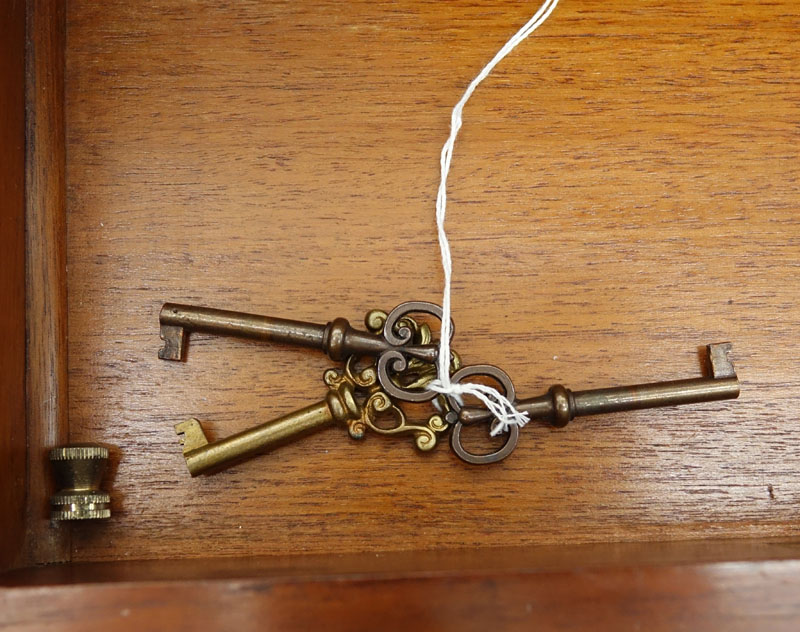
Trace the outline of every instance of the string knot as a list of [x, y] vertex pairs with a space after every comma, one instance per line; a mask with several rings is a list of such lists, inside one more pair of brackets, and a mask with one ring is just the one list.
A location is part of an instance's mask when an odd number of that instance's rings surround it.
[[453, 383], [448, 378], [446, 382], [440, 379], [435, 379], [427, 387], [437, 393], [453, 396], [459, 404], [463, 406], [463, 395], [471, 395], [478, 399], [492, 415], [495, 419], [490, 431], [491, 436], [496, 436], [509, 430], [512, 425], [523, 426], [530, 420], [528, 414], [517, 410], [511, 401], [496, 389], [482, 384], [472, 383]]

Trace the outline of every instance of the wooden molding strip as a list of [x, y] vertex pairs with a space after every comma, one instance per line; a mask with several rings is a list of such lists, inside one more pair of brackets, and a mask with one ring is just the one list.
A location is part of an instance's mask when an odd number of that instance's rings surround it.
[[50, 630], [150, 630], [156, 620], [160, 630], [264, 630], [459, 630], [648, 630], [796, 630], [800, 616], [800, 561], [645, 566], [544, 572], [482, 572], [389, 578], [358, 576], [317, 579], [255, 578], [243, 580], [203, 580], [97, 583], [11, 588], [0, 591], [0, 623], [12, 630], [31, 630], [30, 621], [46, 621]]
[[68, 529], [50, 526], [48, 504], [51, 486], [47, 449], [68, 440], [66, 257], [64, 89], [65, 9], [62, 0], [29, 0], [27, 7], [26, 86], [26, 172], [27, 328], [27, 427], [28, 443], [27, 508], [28, 563], [67, 561], [69, 555]]
[[5, 2], [0, 7], [0, 148], [0, 253], [0, 305], [0, 329], [4, 346], [0, 355], [0, 508], [0, 570], [20, 564], [24, 532], [26, 449], [25, 414], [25, 252], [24, 207], [25, 129], [24, 70], [25, 8], [22, 2]]

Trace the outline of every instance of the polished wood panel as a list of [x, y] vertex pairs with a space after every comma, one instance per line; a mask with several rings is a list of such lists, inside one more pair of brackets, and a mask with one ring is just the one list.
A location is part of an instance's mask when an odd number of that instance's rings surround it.
[[199, 580], [180, 582], [157, 581], [6, 589], [0, 593], [0, 624], [13, 631], [35, 630], [46, 624], [48, 630], [109, 630], [167, 629], [308, 630], [313, 629], [340, 630], [369, 629], [394, 630], [547, 630], [580, 629], [603, 630], [795, 630], [800, 613], [800, 561], [720, 564], [528, 572], [500, 575], [489, 570], [456, 575], [435, 573], [403, 578], [368, 575], [337, 578], [334, 582], [321, 577], [283, 581], [270, 578], [247, 579], [234, 582]]
[[0, 267], [0, 330], [4, 347], [0, 353], [0, 482], [0, 534], [0, 570], [21, 562], [25, 529], [26, 430], [25, 415], [25, 237], [24, 227], [25, 207], [24, 185], [25, 145], [25, 85], [24, 79], [25, 19], [25, 3], [21, 0], [13, 0], [0, 5], [0, 148], [0, 250], [2, 257]]
[[34, 563], [68, 560], [69, 550], [68, 526], [54, 527], [49, 522], [49, 497], [52, 490], [52, 477], [47, 456], [48, 449], [68, 440], [66, 216], [65, 211], [65, 167], [64, 90], [65, 3], [61, 0], [30, 0], [28, 4], [26, 82], [27, 119], [26, 126], [27, 161], [26, 168], [27, 325], [28, 339], [27, 400], [28, 410], [27, 537], [27, 559]]
[[481, 2], [217, 2], [76, 0], [69, 3], [67, 73], [70, 438], [115, 444], [114, 516], [108, 524], [84, 525], [73, 535], [73, 559], [99, 560], [368, 551], [696, 538], [786, 536], [800, 533], [799, 479], [797, 264], [800, 244], [797, 94], [800, 12], [790, 0], [745, 3], [598, 0], [564, 1], [544, 27], [501, 65], [469, 105], [454, 161], [449, 224], [455, 262], [455, 346], [468, 363], [495, 362], [510, 372], [522, 394], [535, 394], [556, 381], [576, 389], [696, 375], [698, 345], [730, 338], [743, 385], [741, 400], [654, 412], [644, 411], [581, 420], [558, 432], [532, 423], [512, 458], [492, 468], [466, 467], [444, 447], [421, 457], [408, 442], [371, 437], [358, 444], [334, 429], [212, 477], [189, 479], [172, 426], [192, 415], [207, 421], [214, 438], [240, 430], [253, 415], [265, 420], [320, 398], [326, 359], [306, 351], [196, 336], [185, 365], [157, 361], [157, 314], [162, 301], [173, 300], [324, 322], [413, 299], [438, 300], [441, 282], [433, 218], [438, 159], [452, 106], [469, 80], [532, 9], [508, 0]]

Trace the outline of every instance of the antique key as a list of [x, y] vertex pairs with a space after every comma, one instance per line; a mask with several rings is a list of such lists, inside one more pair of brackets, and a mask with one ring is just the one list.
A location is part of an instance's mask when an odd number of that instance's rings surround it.
[[[342, 317], [323, 325], [185, 305], [166, 303], [160, 313], [161, 336], [165, 343], [158, 356], [164, 360], [181, 360], [188, 332], [207, 332], [319, 348], [335, 360], [347, 358], [342, 372], [331, 369], [323, 375], [329, 391], [324, 400], [296, 412], [210, 444], [196, 418], [175, 426], [182, 438], [187, 466], [193, 476], [272, 448], [307, 433], [336, 424], [345, 425], [353, 438], [362, 438], [367, 427], [380, 434], [413, 433], [418, 448], [429, 451], [437, 442], [437, 435], [450, 431], [452, 449], [462, 460], [479, 465], [500, 461], [510, 454], [518, 442], [521, 427], [512, 424], [501, 449], [478, 455], [463, 447], [462, 428], [484, 422], [493, 430], [498, 422], [487, 409], [465, 406], [458, 395], [440, 395], [427, 385], [436, 377], [437, 348], [428, 325], [419, 323], [410, 315], [417, 312], [441, 318], [441, 308], [431, 303], [407, 301], [388, 313], [373, 310], [365, 317], [366, 332], [354, 329]], [[492, 365], [460, 366], [459, 356], [452, 352], [450, 381], [455, 384], [478, 375], [496, 380], [516, 409], [534, 419], [546, 419], [559, 428], [578, 416], [737, 398], [740, 384], [728, 355], [732, 346], [727, 342], [706, 347], [712, 375], [705, 377], [574, 392], [558, 384], [539, 397], [517, 400], [514, 386], [507, 373]], [[397, 402], [409, 402], [433, 402], [437, 410], [424, 423], [410, 424]], [[376, 423], [379, 415], [387, 413], [395, 422], [388, 426]], [[355, 370], [355, 362], [368, 356], [373, 362], [361, 370]]]
[[[353, 439], [362, 439], [367, 429], [386, 435], [409, 433], [414, 435], [416, 446], [424, 452], [436, 446], [438, 434], [448, 430], [448, 425], [439, 414], [431, 415], [424, 425], [409, 424], [402, 411], [380, 387], [374, 364], [359, 371], [355, 369], [356, 357], [350, 356], [342, 372], [330, 368], [322, 377], [329, 390], [323, 400], [290, 414], [214, 442], [209, 442], [198, 420], [193, 418], [175, 426], [176, 432], [182, 438], [184, 459], [192, 476], [220, 469], [250, 456], [268, 451], [290, 441], [335, 424], [344, 425]], [[386, 413], [394, 417], [393, 426], [378, 425], [379, 416]]]
[[377, 358], [376, 364], [378, 379], [382, 387], [389, 395], [407, 401], [422, 402], [432, 400], [437, 394], [427, 390], [398, 387], [395, 376], [407, 370], [409, 361], [415, 360], [431, 364], [437, 357], [437, 346], [429, 341], [422, 343], [414, 339], [416, 323], [409, 315], [413, 313], [428, 314], [441, 319], [442, 311], [438, 305], [418, 301], [403, 303], [387, 314], [378, 310], [370, 311], [364, 320], [369, 332], [355, 330], [345, 318], [337, 318], [324, 325], [225, 310], [170, 303], [164, 304], [160, 313], [160, 334], [165, 346], [159, 350], [158, 357], [165, 360], [183, 360], [188, 332], [200, 332], [303, 346], [321, 350], [336, 362], [351, 356], [372, 356]]
[[[719, 343], [706, 346], [711, 373], [710, 377], [705, 377], [581, 391], [572, 391], [560, 385], [552, 386], [544, 395], [515, 401], [517, 410], [527, 413], [531, 419], [548, 419], [553, 426], [563, 427], [575, 417], [632, 410], [706, 402], [737, 398], [740, 391], [738, 378], [728, 355], [732, 348], [731, 343]], [[487, 455], [472, 454], [464, 448], [461, 442], [461, 433], [463, 426], [491, 420], [491, 415], [486, 409], [462, 406], [455, 398], [447, 397], [452, 410], [446, 419], [454, 424], [451, 445], [456, 454], [467, 462], [478, 464], [497, 462], [514, 450], [519, 434], [517, 427], [512, 428], [505, 445], [499, 450]], [[456, 371], [451, 378], [454, 382], [476, 375], [490, 377], [502, 385], [508, 398], [514, 401], [515, 395], [513, 383], [505, 372], [492, 365], [472, 365]]]
[[[186, 464], [192, 476], [215, 470], [261, 452], [265, 452], [309, 433], [337, 424], [346, 426], [351, 437], [361, 439], [367, 429], [383, 435], [412, 434], [419, 450], [431, 450], [437, 444], [437, 435], [450, 429], [440, 414], [433, 414], [422, 424], [409, 423], [403, 411], [393, 402], [392, 395], [403, 401], [428, 401], [438, 397], [440, 407], [446, 405], [444, 398], [424, 388], [436, 375], [434, 361], [436, 349], [429, 326], [414, 319], [410, 314], [419, 313], [440, 316], [440, 307], [429, 303], [408, 302], [387, 313], [375, 309], [366, 314], [365, 323], [368, 333], [353, 329], [345, 319], [337, 319], [326, 325], [321, 325], [207, 308], [170, 304], [164, 305], [160, 314], [161, 336], [166, 345], [159, 352], [160, 359], [181, 360], [187, 332], [207, 332], [315, 347], [338, 359], [345, 352], [350, 353], [341, 371], [330, 369], [322, 376], [329, 390], [322, 401], [277, 419], [214, 442], [209, 442], [199, 421], [194, 418], [176, 425], [176, 432], [181, 437]], [[355, 369], [359, 356], [375, 357], [370, 365], [360, 370]], [[458, 355], [453, 352], [452, 367], [456, 371], [460, 365]], [[378, 423], [381, 417], [390, 417], [394, 423]]]

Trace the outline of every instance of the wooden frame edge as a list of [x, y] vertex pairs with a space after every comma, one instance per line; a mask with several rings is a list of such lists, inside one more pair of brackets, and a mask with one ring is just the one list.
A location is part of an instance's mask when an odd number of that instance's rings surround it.
[[26, 455], [25, 346], [25, 197], [24, 177], [25, 163], [25, 5], [23, 0], [12, 0], [0, 6], [0, 148], [0, 251], [0, 299], [2, 306], [0, 317], [3, 345], [0, 355], [0, 482], [0, 534], [0, 570], [19, 566], [23, 561], [21, 553], [25, 530]]
[[63, 0], [28, 0], [26, 24], [26, 122], [25, 126], [26, 150], [25, 183], [27, 322], [27, 430], [28, 452], [26, 518], [26, 561], [30, 564], [67, 561], [69, 557], [69, 534], [66, 528], [55, 528], [50, 525], [48, 501], [52, 486], [46, 450], [54, 445], [68, 441], [66, 218], [64, 91], [65, 54], [65, 6]]
[[235, 581], [220, 580], [154, 581], [6, 589], [1, 598], [6, 607], [0, 621], [12, 629], [25, 629], [31, 620], [48, 621], [49, 629], [66, 630], [137, 630], [150, 628], [157, 620], [159, 629], [326, 630], [378, 629], [385, 630], [550, 630], [573, 629], [612, 630], [634, 629], [749, 630], [762, 628], [794, 630], [800, 617], [800, 560], [770, 562], [695, 564], [681, 566], [586, 569], [552, 572], [483, 572], [403, 578], [346, 577], [329, 580], [264, 578]]

